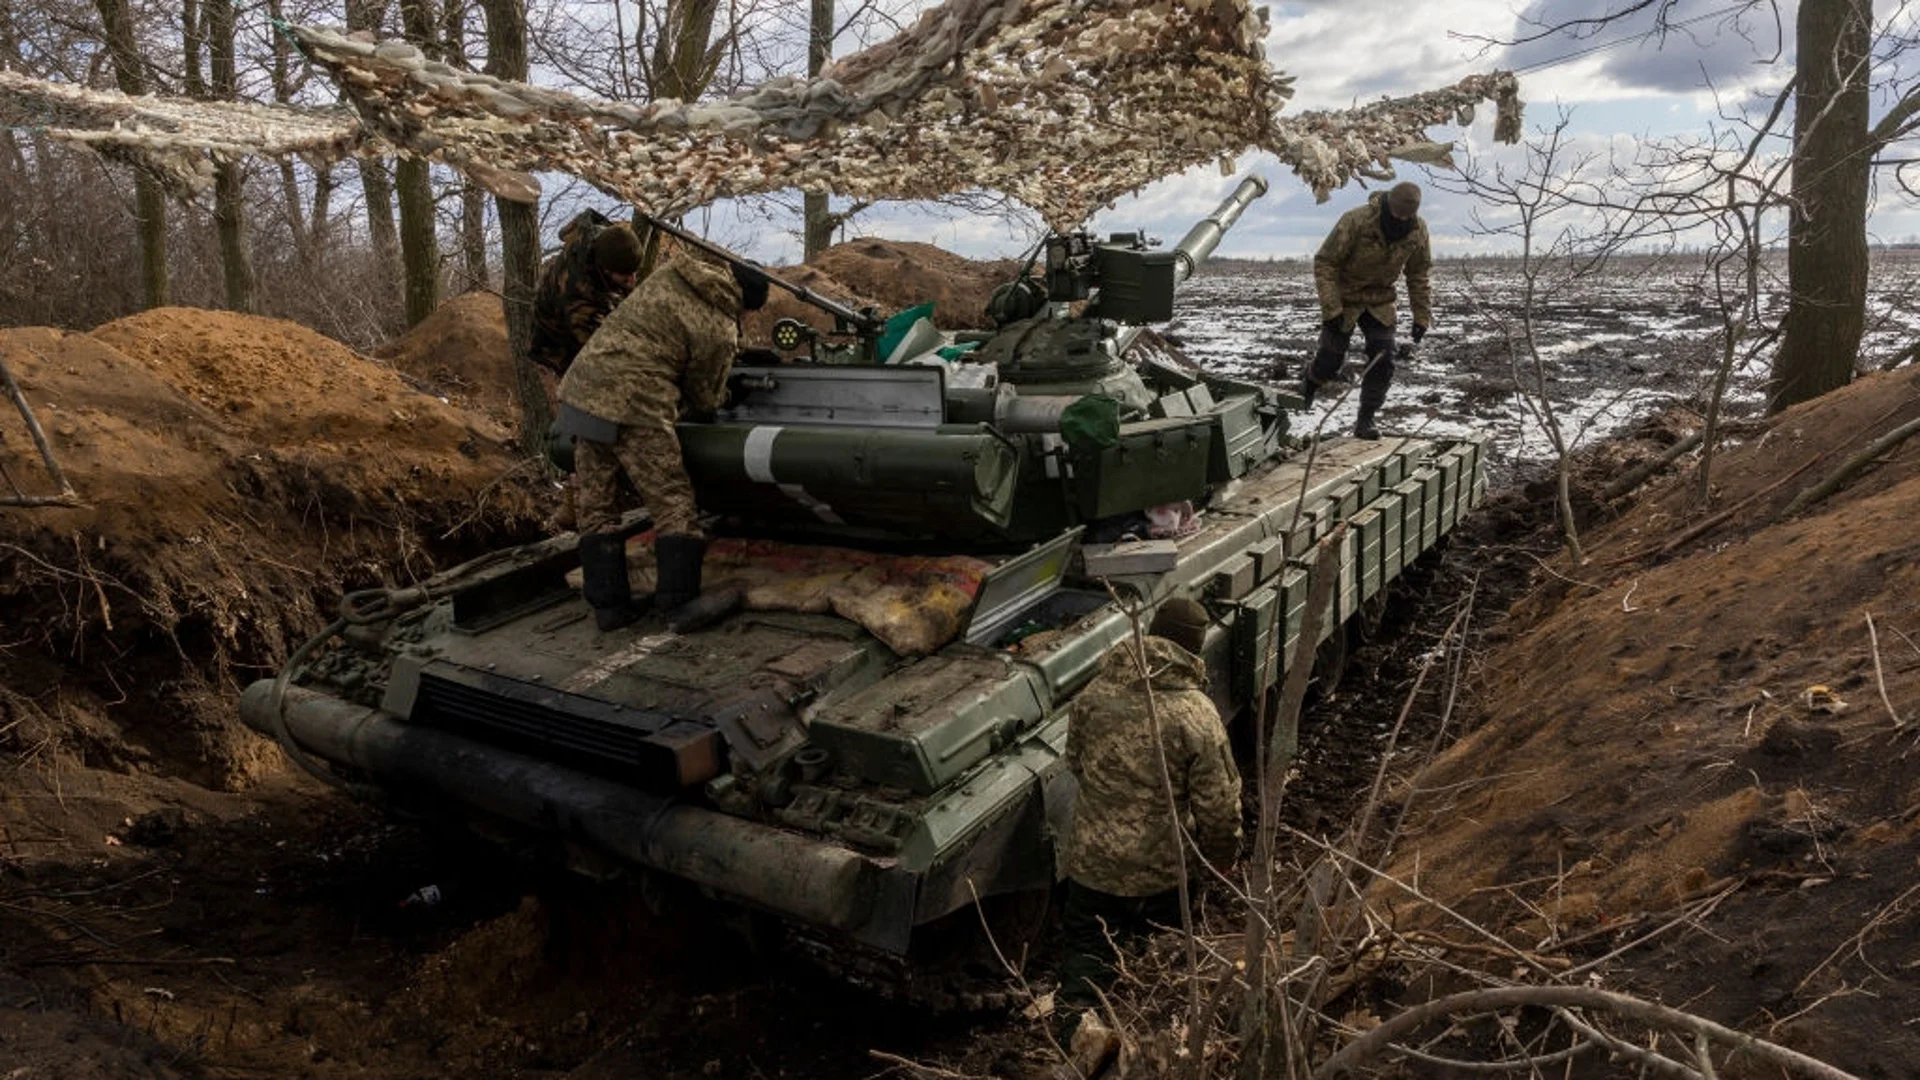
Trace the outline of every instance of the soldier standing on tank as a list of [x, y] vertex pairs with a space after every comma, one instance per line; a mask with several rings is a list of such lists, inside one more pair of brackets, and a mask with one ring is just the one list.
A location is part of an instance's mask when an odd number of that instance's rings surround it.
[[604, 320], [634, 288], [643, 256], [643, 246], [630, 224], [612, 222], [593, 210], [586, 210], [561, 229], [562, 250], [543, 264], [536, 289], [529, 358], [561, 377]]
[[1396, 281], [1404, 273], [1412, 315], [1411, 340], [1419, 344], [1432, 322], [1430, 281], [1431, 255], [1427, 227], [1418, 215], [1422, 189], [1410, 182], [1401, 182], [1387, 192], [1372, 194], [1367, 203], [1342, 215], [1314, 257], [1314, 272], [1322, 322], [1316, 353], [1303, 373], [1300, 391], [1310, 407], [1318, 388], [1339, 378], [1355, 327], [1362, 331], [1368, 363], [1362, 377], [1355, 435], [1366, 440], [1380, 438], [1375, 417], [1386, 397], [1395, 369]]
[[685, 414], [710, 412], [721, 405], [738, 343], [740, 313], [765, 305], [769, 286], [766, 275], [688, 247], [651, 275], [605, 321], [573, 362], [560, 384], [560, 429], [576, 438], [575, 468], [579, 478], [578, 545], [585, 596], [602, 631], [630, 624], [641, 612], [631, 596], [623, 538], [615, 531], [619, 518], [618, 476], [624, 471], [652, 515], [657, 581], [653, 602], [678, 629], [704, 613], [687, 609], [700, 594], [701, 570], [706, 544], [674, 424]]
[[1058, 1016], [1063, 1036], [1098, 999], [1096, 988], [1112, 977], [1113, 940], [1124, 940], [1154, 925], [1180, 925], [1178, 882], [1184, 851], [1174, 832], [1167, 789], [1179, 809], [1179, 825], [1212, 865], [1224, 869], [1233, 863], [1241, 837], [1241, 781], [1221, 718], [1208, 693], [1204, 662], [1198, 658], [1207, 624], [1205, 612], [1193, 600], [1167, 600], [1144, 639], [1145, 675], [1131, 638], [1109, 651], [1095, 680], [1073, 702], [1066, 761], [1079, 787], [1065, 850], [1067, 887], [1063, 917], [1064, 946]]

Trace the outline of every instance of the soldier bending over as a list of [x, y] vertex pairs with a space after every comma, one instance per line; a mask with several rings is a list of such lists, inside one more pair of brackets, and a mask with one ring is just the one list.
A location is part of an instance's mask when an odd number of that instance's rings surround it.
[[658, 585], [652, 601], [678, 630], [704, 613], [685, 608], [698, 597], [706, 540], [697, 522], [695, 497], [674, 426], [683, 414], [711, 412], [723, 402], [728, 374], [738, 346], [738, 315], [765, 305], [769, 288], [766, 276], [687, 247], [654, 273], [609, 316], [569, 368], [559, 387], [561, 429], [576, 437], [576, 470], [580, 483], [578, 525], [584, 595], [603, 631], [629, 624], [642, 613], [631, 596], [623, 540], [615, 531], [619, 519], [617, 475], [623, 471], [651, 510]]
[[1411, 341], [1418, 344], [1432, 322], [1430, 279], [1431, 257], [1427, 227], [1417, 214], [1422, 190], [1412, 182], [1401, 182], [1386, 193], [1374, 193], [1366, 204], [1342, 215], [1314, 257], [1314, 272], [1322, 322], [1316, 354], [1303, 374], [1300, 392], [1310, 407], [1317, 389], [1339, 377], [1356, 326], [1363, 334], [1368, 363], [1362, 377], [1355, 435], [1366, 440], [1381, 437], [1374, 418], [1386, 397], [1395, 369], [1396, 280], [1404, 273], [1412, 315]]

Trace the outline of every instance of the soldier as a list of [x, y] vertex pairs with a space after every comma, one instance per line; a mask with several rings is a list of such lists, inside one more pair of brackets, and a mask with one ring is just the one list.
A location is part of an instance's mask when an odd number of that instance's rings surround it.
[[561, 376], [603, 321], [633, 289], [643, 254], [640, 240], [630, 225], [612, 223], [594, 210], [584, 211], [560, 230], [564, 248], [543, 265], [536, 291], [529, 358]]
[[1373, 193], [1366, 204], [1342, 215], [1314, 257], [1314, 271], [1322, 321], [1316, 354], [1303, 374], [1300, 391], [1310, 407], [1317, 389], [1338, 378], [1356, 326], [1363, 332], [1368, 365], [1363, 373], [1355, 435], [1368, 440], [1381, 437], [1374, 418], [1385, 399], [1395, 368], [1396, 279], [1404, 272], [1412, 315], [1411, 341], [1418, 344], [1432, 321], [1429, 273], [1432, 263], [1427, 227], [1418, 215], [1422, 189], [1410, 182], [1401, 182], [1385, 194]]
[[608, 317], [568, 370], [559, 387], [561, 430], [576, 437], [576, 471], [580, 481], [578, 525], [583, 592], [602, 631], [626, 625], [638, 617], [629, 586], [623, 540], [614, 530], [618, 522], [618, 476], [623, 471], [651, 510], [658, 585], [652, 601], [680, 628], [688, 615], [675, 615], [698, 597], [706, 541], [697, 522], [694, 496], [674, 426], [683, 414], [709, 412], [720, 406], [737, 348], [739, 313], [764, 306], [769, 292], [766, 275], [688, 247], [652, 275]]
[[[1095, 987], [1110, 977], [1113, 952], [1110, 937], [1123, 939], [1153, 924], [1179, 925], [1178, 876], [1183, 855], [1170, 820], [1168, 786], [1180, 813], [1180, 825], [1210, 863], [1223, 869], [1233, 862], [1241, 836], [1241, 781], [1220, 716], [1208, 694], [1204, 663], [1198, 657], [1207, 623], [1205, 612], [1193, 601], [1176, 599], [1165, 602], [1144, 642], [1146, 676], [1141, 673], [1133, 639], [1110, 650], [1097, 677], [1074, 702], [1066, 760], [1080, 787], [1065, 850], [1067, 885], [1063, 922], [1066, 951], [1061, 971], [1060, 1022], [1064, 1035], [1082, 1010], [1098, 1003]], [[1148, 711], [1148, 685], [1157, 719], [1160, 748], [1155, 747], [1155, 721]]]

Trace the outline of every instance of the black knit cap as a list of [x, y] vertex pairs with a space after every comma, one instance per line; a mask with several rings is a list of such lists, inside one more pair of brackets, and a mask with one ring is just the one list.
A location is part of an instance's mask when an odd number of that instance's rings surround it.
[[642, 261], [643, 249], [638, 237], [631, 227], [623, 223], [607, 226], [594, 238], [592, 248], [593, 262], [602, 272], [622, 275], [636, 273]]
[[1210, 620], [1204, 607], [1194, 600], [1175, 597], [1162, 603], [1151, 624], [1149, 634], [1167, 639], [1196, 655], [1201, 652]]
[[1391, 188], [1387, 197], [1387, 206], [1393, 214], [1402, 218], [1410, 218], [1416, 214], [1420, 206], [1422, 192], [1418, 185], [1404, 180]]

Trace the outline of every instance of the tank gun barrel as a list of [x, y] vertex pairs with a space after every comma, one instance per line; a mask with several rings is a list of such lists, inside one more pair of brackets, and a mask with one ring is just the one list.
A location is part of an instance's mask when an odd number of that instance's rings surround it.
[[[1260, 174], [1250, 174], [1208, 216], [1194, 225], [1173, 251], [1175, 258], [1173, 285], [1176, 291], [1211, 254], [1229, 229], [1234, 225], [1249, 205], [1268, 191], [1268, 182]], [[1137, 338], [1142, 328], [1138, 326], [1125, 326], [1117, 333], [1115, 341], [1116, 353], [1123, 354]]]
[[1177, 268], [1175, 278], [1176, 286], [1185, 281], [1214, 250], [1224, 236], [1254, 199], [1264, 196], [1268, 190], [1268, 183], [1259, 173], [1247, 176], [1226, 199], [1222, 201], [1212, 214], [1195, 224], [1175, 248]]

